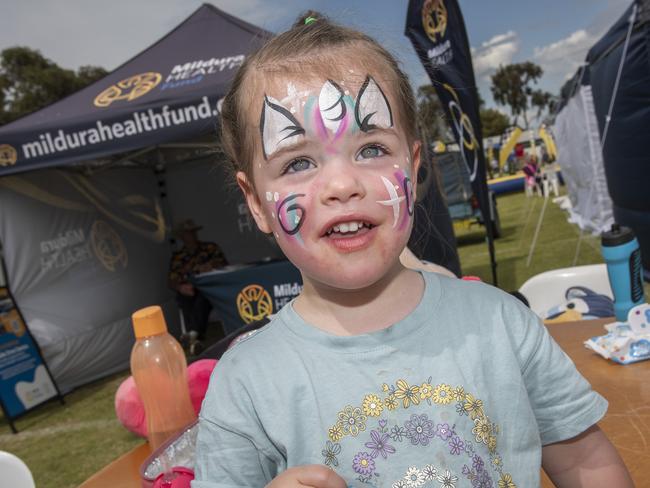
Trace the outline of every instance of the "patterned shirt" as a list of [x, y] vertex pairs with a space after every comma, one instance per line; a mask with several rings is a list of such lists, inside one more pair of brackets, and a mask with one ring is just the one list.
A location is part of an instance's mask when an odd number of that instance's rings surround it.
[[222, 251], [217, 244], [210, 242], [199, 242], [195, 249], [191, 251], [184, 246], [180, 251], [174, 253], [171, 260], [169, 276], [169, 281], [174, 284], [187, 283], [189, 275], [198, 274], [205, 270], [203, 267], [207, 265], [213, 269], [220, 269], [228, 264]]
[[422, 301], [405, 319], [387, 328], [368, 334], [342, 337], [329, 334], [306, 323], [288, 303], [269, 324], [225, 353], [214, 371], [200, 415], [193, 488], [262, 487], [288, 467], [317, 463], [331, 467], [353, 488], [458, 488], [462, 487], [525, 488], [539, 486], [542, 446], [575, 437], [597, 422], [604, 414], [608, 403], [592, 389], [531, 311], [512, 297], [489, 285], [424, 273], [426, 287]]

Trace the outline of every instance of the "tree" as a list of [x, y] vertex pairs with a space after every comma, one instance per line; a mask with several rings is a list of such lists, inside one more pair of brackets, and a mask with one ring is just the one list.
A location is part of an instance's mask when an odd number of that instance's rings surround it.
[[544, 91], [540, 90], [536, 90], [532, 92], [531, 99], [531, 106], [537, 107], [536, 119], [539, 119], [543, 113], [546, 109], [550, 110], [553, 97], [551, 93]]
[[517, 125], [520, 114], [522, 116], [525, 130], [529, 125], [527, 111], [532, 105], [532, 99], [534, 92], [531, 84], [536, 83], [538, 79], [542, 76], [543, 72], [541, 67], [531, 62], [523, 62], [499, 67], [495, 74], [491, 76], [492, 85], [491, 89], [494, 99], [497, 104], [510, 107], [513, 119], [513, 124]]
[[62, 68], [42, 55], [39, 51], [24, 47], [11, 47], [0, 52], [0, 125], [5, 124], [57, 101], [66, 96], [75, 92], [106, 75], [107, 71], [100, 67], [90, 66], [82, 66], [76, 72]]
[[489, 109], [480, 109], [480, 115], [483, 137], [489, 137], [503, 134], [510, 125], [511, 125], [508, 117], [496, 109], [487, 108]]
[[416, 98], [418, 124], [422, 133], [423, 139], [430, 143], [438, 139], [446, 139], [448, 130], [446, 124], [444, 111], [434, 87], [431, 85], [423, 85], [418, 88]]

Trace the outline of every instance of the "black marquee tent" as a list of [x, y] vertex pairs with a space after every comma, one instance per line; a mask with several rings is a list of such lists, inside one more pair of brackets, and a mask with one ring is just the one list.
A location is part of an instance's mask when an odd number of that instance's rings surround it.
[[217, 107], [238, 67], [271, 34], [205, 4], [166, 36], [100, 80], [62, 100], [0, 128], [0, 241], [7, 283], [62, 392], [125, 368], [133, 340], [129, 317], [134, 310], [156, 302], [164, 306], [169, 323], [176, 324], [178, 315], [165, 279], [172, 245], [167, 238], [170, 223], [190, 216], [205, 227], [199, 237], [219, 243], [231, 262], [249, 262], [280, 255], [279, 251], [255, 229], [241, 198], [229, 189], [216, 146]]
[[[0, 127], [0, 247], [7, 283], [62, 392], [125, 368], [133, 340], [130, 313], [155, 302], [163, 306], [167, 320], [176, 327], [178, 313], [165, 279], [172, 245], [167, 238], [170, 223], [190, 217], [204, 227], [198, 237], [218, 243], [231, 263], [251, 262], [282, 256], [276, 246], [257, 231], [239, 192], [233, 192], [219, 152], [216, 135], [218, 104], [242, 60], [272, 34], [204, 4], [169, 34], [94, 84], [37, 112]], [[419, 196], [426, 195], [417, 212], [413, 243], [416, 253], [460, 273], [451, 222], [431, 170], [418, 175]]]
[[639, 239], [646, 276], [650, 279], [650, 197], [647, 190], [650, 179], [650, 158], [648, 154], [647, 141], [650, 124], [650, 0], [634, 0], [623, 15], [589, 51], [586, 61], [589, 69], [589, 81], [593, 91], [594, 103], [600, 133], [605, 171], [615, 219], [618, 223], [631, 227]]
[[247, 55], [272, 34], [222, 12], [210, 5], [204, 4], [184, 22], [152, 46], [114, 70], [109, 75], [74, 94], [41, 110], [0, 128], [0, 176], [34, 169], [100, 159], [160, 144], [196, 138], [200, 134], [214, 133], [218, 100], [225, 95], [232, 77]]
[[[607, 229], [614, 222], [633, 228], [641, 248], [641, 257], [646, 279], [650, 279], [650, 198], [647, 190], [650, 160], [647, 147], [647, 136], [650, 121], [650, 0], [633, 0], [627, 10], [590, 49], [584, 63], [562, 89], [560, 105], [555, 123], [555, 133], [558, 140], [558, 158], [567, 182], [572, 203], [577, 215], [573, 218], [576, 222], [601, 221]], [[589, 230], [601, 232], [606, 229], [593, 225]]]

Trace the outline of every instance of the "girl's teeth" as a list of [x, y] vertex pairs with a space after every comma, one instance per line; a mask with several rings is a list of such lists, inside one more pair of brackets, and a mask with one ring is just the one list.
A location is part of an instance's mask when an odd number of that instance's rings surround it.
[[357, 222], [353, 222], [343, 223], [336, 225], [334, 225], [328, 233], [329, 234], [336, 232], [339, 233], [343, 233], [356, 232], [364, 227], [368, 227], [364, 222], [361, 221]]

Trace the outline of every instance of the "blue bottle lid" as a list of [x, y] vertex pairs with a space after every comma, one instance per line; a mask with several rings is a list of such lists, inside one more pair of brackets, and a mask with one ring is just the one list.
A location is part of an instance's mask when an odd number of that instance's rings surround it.
[[622, 226], [616, 223], [613, 223], [610, 230], [602, 233], [601, 238], [602, 247], [612, 247], [621, 245], [632, 241], [635, 237], [634, 232], [628, 227]]

